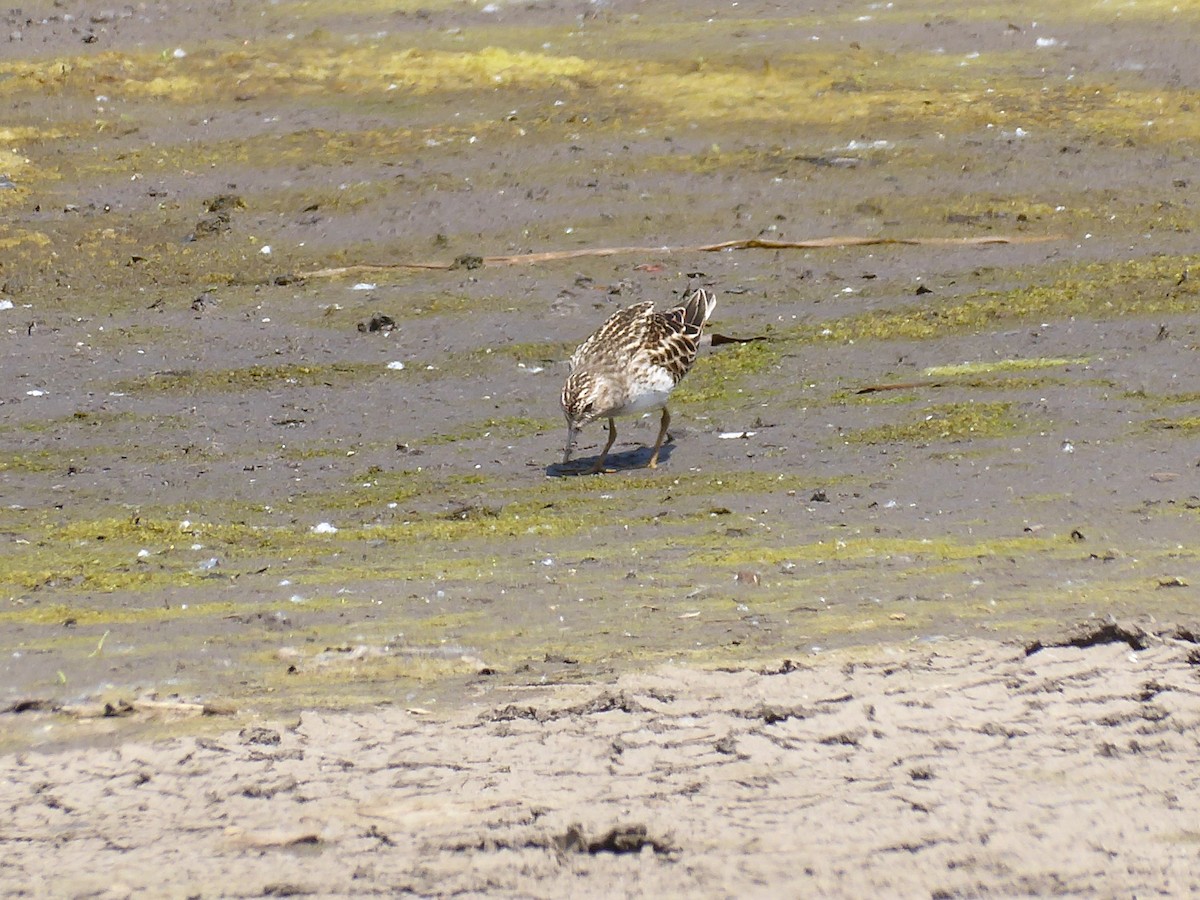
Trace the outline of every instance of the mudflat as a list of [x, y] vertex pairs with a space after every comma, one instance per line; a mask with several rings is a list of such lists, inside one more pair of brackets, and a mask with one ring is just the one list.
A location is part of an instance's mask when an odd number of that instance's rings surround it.
[[[468, 894], [571, 895], [1187, 895], [1200, 889], [1200, 839], [1187, 798], [1197, 791], [1200, 318], [1196, 313], [1196, 10], [1173, 4], [1006, 4], [1002, 10], [958, 5], [613, 3], [159, 4], [116, 9], [47, 3], [0, 13], [0, 359], [0, 803], [0, 893], [11, 896]], [[713, 340], [673, 396], [671, 437], [655, 470], [644, 469], [659, 419], [624, 420], [604, 476], [560, 465], [566, 430], [557, 402], [569, 352], [622, 304], [674, 301], [696, 283], [718, 292]], [[583, 433], [576, 455], [585, 469], [607, 435], [602, 422]]]

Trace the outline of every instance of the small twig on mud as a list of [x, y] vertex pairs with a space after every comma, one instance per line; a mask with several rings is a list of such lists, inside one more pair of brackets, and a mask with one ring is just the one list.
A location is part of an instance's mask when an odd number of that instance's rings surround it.
[[944, 383], [940, 381], [919, 381], [915, 382], [884, 384], [867, 385], [855, 391], [856, 394], [865, 394], [893, 390], [905, 390], [926, 387], [940, 387]]
[[769, 337], [765, 335], [759, 335], [746, 338], [730, 336], [714, 332], [710, 335], [708, 343], [715, 347], [731, 343], [738, 344], [742, 344], [760, 341], [768, 341]]
[[[589, 248], [508, 255], [478, 257], [482, 266], [524, 265], [586, 257], [602, 257], [626, 254], [646, 254], [667, 255], [692, 252], [714, 252], [743, 249], [803, 249], [887, 245], [975, 246], [981, 245], [1026, 243], [1055, 240], [1057, 236], [992, 235], [986, 236], [940, 238], [899, 238], [872, 236], [836, 236], [794, 241], [753, 238], [729, 240], [710, 244], [675, 246], [634, 246]], [[449, 270], [460, 267], [460, 262], [449, 263], [415, 263], [363, 264], [329, 268], [297, 273], [292, 278], [327, 278], [395, 270]]]

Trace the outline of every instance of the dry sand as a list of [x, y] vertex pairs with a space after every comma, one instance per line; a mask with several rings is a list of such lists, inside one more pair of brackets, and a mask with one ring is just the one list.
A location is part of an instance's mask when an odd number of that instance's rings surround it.
[[3, 857], [0, 881], [7, 896], [134, 897], [422, 895], [511, 896], [1193, 896], [1200, 890], [1200, 833], [1195, 804], [1200, 788], [1200, 653], [1193, 641], [1101, 628], [1085, 638], [1106, 643], [1036, 649], [961, 641], [880, 650], [861, 662], [786, 663], [761, 670], [707, 671], [674, 668], [623, 677], [613, 685], [534, 690], [516, 703], [480, 704], [433, 722], [419, 711], [388, 708], [352, 714], [303, 713], [296, 722], [220, 735], [50, 754], [27, 753], [0, 759]]

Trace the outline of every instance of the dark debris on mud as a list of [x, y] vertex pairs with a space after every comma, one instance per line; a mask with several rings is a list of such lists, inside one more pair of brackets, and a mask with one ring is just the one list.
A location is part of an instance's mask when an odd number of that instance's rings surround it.
[[1086, 648], [1106, 644], [1125, 643], [1134, 651], [1146, 650], [1153, 643], [1170, 640], [1194, 644], [1200, 643], [1200, 629], [1185, 625], [1161, 625], [1157, 627], [1146, 627], [1130, 622], [1107, 621], [1102, 623], [1089, 622], [1079, 623], [1061, 636], [1035, 639], [1024, 646], [1027, 657], [1047, 648], [1062, 647]]

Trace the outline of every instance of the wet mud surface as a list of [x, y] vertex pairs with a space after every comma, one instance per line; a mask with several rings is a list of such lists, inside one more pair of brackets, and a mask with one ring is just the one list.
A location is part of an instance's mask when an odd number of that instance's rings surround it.
[[[673, 3], [341, 5], [317, 2], [97, 8], [67, 3], [8, 10], [0, 23], [0, 355], [0, 751], [117, 754], [126, 741], [190, 741], [315, 715], [382, 716], [394, 732], [412, 709], [447, 722], [559, 684], [592, 691], [655, 671], [743, 670], [788, 657], [835, 681], [840, 664], [882, 652], [944, 654], [964, 665], [1083, 622], [1135, 621], [1156, 634], [1194, 628], [1200, 552], [1200, 319], [1196, 314], [1196, 89], [1188, 8], [1166, 4], [972, 7], [929, 2], [907, 9], [823, 2], [797, 11], [752, 2], [712, 9]], [[652, 298], [665, 306], [698, 280], [719, 292], [714, 332], [766, 340], [706, 347], [672, 400], [672, 437], [656, 470], [644, 470], [658, 418], [619, 421], [610, 474], [585, 478], [559, 466], [566, 433], [557, 402], [569, 352], [619, 306]], [[696, 250], [696, 246], [749, 238], [782, 242], [835, 239], [832, 246]], [[982, 881], [946, 891], [1041, 892], [1050, 882]], [[587, 462], [604, 444], [602, 423], [583, 434], [577, 455]], [[586, 823], [579, 846], [601, 840], [618, 819]], [[649, 828], [676, 861], [686, 842]], [[499, 259], [605, 248], [572, 258]], [[1192, 668], [1162, 663], [1193, 691]], [[321, 892], [352, 891], [332, 873]]]

